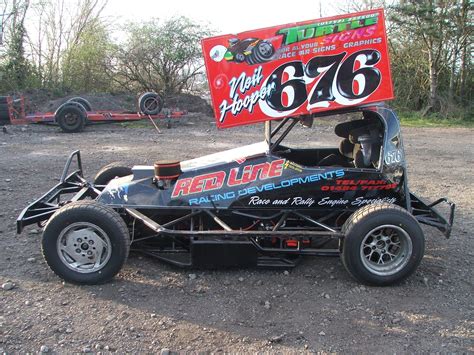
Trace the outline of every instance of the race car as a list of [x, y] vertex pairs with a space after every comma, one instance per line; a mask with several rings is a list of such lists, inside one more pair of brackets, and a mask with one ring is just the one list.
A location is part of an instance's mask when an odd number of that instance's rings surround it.
[[[336, 112], [346, 119], [335, 126], [334, 132], [340, 141], [339, 147], [295, 148], [284, 140], [299, 122], [309, 126], [317, 116], [285, 117], [274, 127], [266, 121], [264, 141], [186, 161], [158, 161], [154, 165], [129, 167], [111, 163], [99, 171], [92, 183], [84, 179], [80, 151], [75, 151], [70, 155], [59, 183], [22, 211], [17, 221], [18, 234], [28, 225], [38, 223], [43, 226], [42, 247], [46, 262], [57, 275], [68, 282], [80, 284], [98, 284], [112, 279], [124, 265], [130, 250], [138, 251], [180, 267], [205, 268], [230, 267], [266, 267], [287, 269], [296, 266], [301, 257], [323, 255], [340, 256], [346, 269], [357, 280], [366, 284], [382, 286], [401, 282], [416, 270], [424, 254], [424, 236], [420, 224], [432, 225], [449, 238], [453, 223], [455, 204], [442, 198], [428, 205], [409, 190], [405, 156], [399, 121], [393, 110], [381, 104], [351, 108]], [[441, 213], [434, 207], [445, 203], [449, 211]], [[77, 160], [77, 168], [70, 170]]]
[[223, 58], [228, 61], [233, 61], [237, 63], [241, 63], [246, 62], [251, 65], [270, 61], [275, 53], [275, 50], [273, 46], [269, 41], [256, 38], [249, 38], [242, 40], [235, 38], [229, 39], [229, 46]]

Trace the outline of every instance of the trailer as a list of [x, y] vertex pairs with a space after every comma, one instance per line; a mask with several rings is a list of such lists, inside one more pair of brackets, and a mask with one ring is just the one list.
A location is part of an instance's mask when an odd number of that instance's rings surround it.
[[154, 121], [156, 119], [167, 119], [167, 125], [169, 128], [171, 119], [178, 119], [188, 114], [187, 111], [176, 109], [171, 110], [169, 109], [163, 110], [163, 99], [156, 93], [148, 92], [139, 97], [137, 111], [125, 111], [93, 110], [89, 102], [85, 99], [81, 97], [75, 97], [62, 104], [53, 112], [39, 112], [26, 114], [26, 98], [22, 95], [17, 98], [10, 96], [6, 96], [7, 109], [10, 124], [15, 125], [38, 124], [51, 124], [58, 125], [65, 133], [72, 133], [81, 132], [86, 125], [97, 123], [105, 123], [135, 121], [146, 119], [150, 119], [157, 130], [159, 130]]

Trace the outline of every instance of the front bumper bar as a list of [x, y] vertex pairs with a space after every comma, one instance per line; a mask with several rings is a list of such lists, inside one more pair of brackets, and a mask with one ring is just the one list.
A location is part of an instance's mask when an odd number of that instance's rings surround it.
[[[454, 220], [455, 204], [446, 198], [441, 198], [430, 204], [427, 204], [414, 194], [410, 193], [411, 205], [413, 215], [417, 220], [420, 223], [432, 226], [438, 229], [444, 234], [446, 238], [449, 238], [451, 233]], [[449, 207], [449, 216], [446, 218], [439, 213], [434, 207], [442, 203], [446, 203]]]
[[[60, 179], [60, 182], [39, 198], [30, 204], [22, 211], [17, 219], [17, 234], [21, 233], [25, 226], [37, 223], [41, 226], [41, 223], [49, 219], [54, 213], [54, 212], [67, 203], [84, 199], [88, 197], [92, 198], [96, 198], [100, 192], [91, 184], [86, 181], [83, 176], [83, 172], [80, 154], [80, 151], [76, 150], [70, 155], [67, 161]], [[69, 171], [75, 157], [77, 164], [77, 169], [70, 173]]]

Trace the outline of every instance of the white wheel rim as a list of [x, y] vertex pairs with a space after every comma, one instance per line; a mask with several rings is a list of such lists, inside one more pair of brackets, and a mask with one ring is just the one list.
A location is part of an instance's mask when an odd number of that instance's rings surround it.
[[86, 222], [78, 222], [70, 225], [62, 230], [57, 240], [57, 252], [62, 263], [73, 271], [86, 274], [96, 272], [102, 269], [108, 262], [111, 256], [112, 248], [110, 240], [107, 234], [101, 228], [94, 224]]

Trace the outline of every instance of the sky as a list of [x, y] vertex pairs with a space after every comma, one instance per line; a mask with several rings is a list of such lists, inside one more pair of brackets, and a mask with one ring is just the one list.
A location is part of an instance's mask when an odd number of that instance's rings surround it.
[[[155, 17], [164, 19], [174, 16], [183, 15], [202, 23], [207, 24], [218, 34], [236, 33], [271, 26], [312, 19], [321, 17], [320, 12], [324, 16], [335, 15], [340, 9], [336, 6], [329, 7], [327, 0], [296, 0], [285, 1], [241, 0], [199, 0], [194, 1], [186, 0], [163, 1], [159, 0], [109, 0], [108, 4], [104, 11], [104, 16], [119, 22], [145, 20]], [[333, 0], [332, 5], [337, 4], [344, 5], [342, 0]]]

